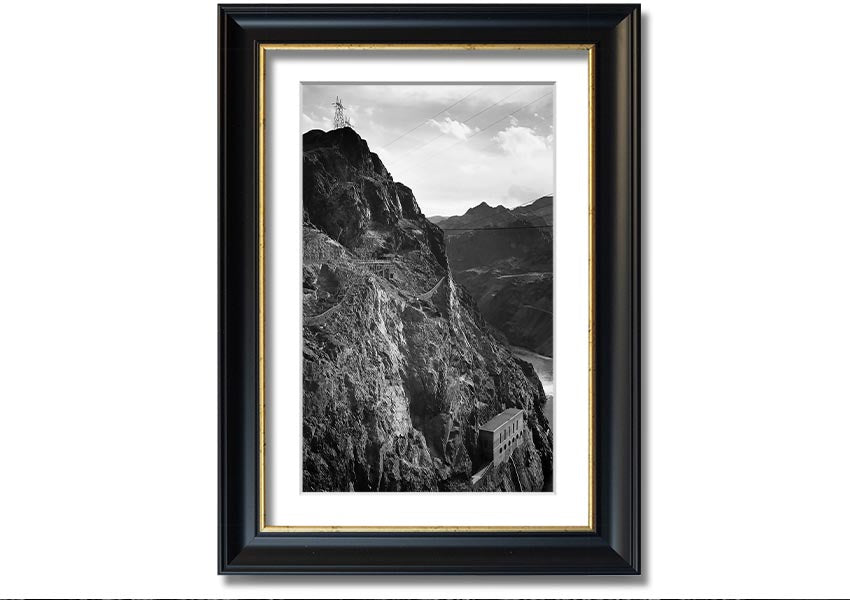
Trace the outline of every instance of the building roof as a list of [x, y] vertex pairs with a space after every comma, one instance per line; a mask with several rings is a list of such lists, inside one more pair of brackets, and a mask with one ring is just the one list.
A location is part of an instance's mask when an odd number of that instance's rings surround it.
[[479, 427], [479, 430], [494, 431], [512, 419], [516, 415], [523, 412], [521, 409], [514, 408], [510, 408], [503, 411], [489, 420], [483, 425]]

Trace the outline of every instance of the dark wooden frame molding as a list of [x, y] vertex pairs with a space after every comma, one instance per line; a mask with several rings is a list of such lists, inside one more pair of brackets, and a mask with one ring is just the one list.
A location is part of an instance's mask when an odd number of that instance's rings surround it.
[[[640, 5], [412, 5], [219, 5], [219, 101], [219, 540], [218, 567], [221, 574], [327, 573], [422, 574], [639, 574], [640, 566]], [[593, 46], [594, 84], [592, 188], [596, 197], [591, 233], [595, 243], [593, 266], [594, 328], [593, 363], [595, 488], [592, 531], [435, 531], [285, 532], [260, 529], [259, 443], [260, 437], [260, 284], [259, 69], [260, 44], [420, 44], [424, 45], [495, 44], [569, 44]]]

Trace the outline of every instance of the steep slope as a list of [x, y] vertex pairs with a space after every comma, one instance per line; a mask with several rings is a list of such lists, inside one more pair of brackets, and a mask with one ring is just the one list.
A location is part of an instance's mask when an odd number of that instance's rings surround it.
[[513, 461], [490, 471], [475, 490], [541, 490], [552, 481], [552, 435], [543, 410], [545, 395], [531, 364], [518, 360], [489, 328], [468, 293], [456, 285], [447, 262], [442, 232], [423, 216], [410, 189], [394, 181], [378, 157], [350, 127], [327, 132], [313, 131], [304, 134], [303, 319], [303, 490], [308, 491], [470, 491], [472, 474], [484, 464], [478, 447], [478, 426], [508, 407], [522, 408], [526, 416], [525, 444], [514, 451]]
[[457, 280], [469, 290], [486, 320], [505, 335], [511, 344], [525, 347], [551, 357], [553, 334], [553, 312], [552, 242], [553, 196], [544, 196], [531, 203], [509, 210], [502, 206], [491, 207], [484, 202], [470, 209], [465, 214], [443, 220], [438, 226], [443, 229], [447, 239], [446, 248], [449, 262]]
[[553, 277], [551, 272], [525, 272], [514, 274], [498, 269], [486, 269], [472, 268], [458, 273], [457, 279], [477, 301], [478, 308], [489, 324], [500, 331], [511, 345], [520, 346], [551, 358], [553, 349]]

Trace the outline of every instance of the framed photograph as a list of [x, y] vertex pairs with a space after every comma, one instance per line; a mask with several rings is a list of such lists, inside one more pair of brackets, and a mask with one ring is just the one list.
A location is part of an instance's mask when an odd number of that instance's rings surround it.
[[640, 572], [640, 119], [640, 5], [221, 5], [219, 11], [219, 573], [283, 573], [636, 574]]

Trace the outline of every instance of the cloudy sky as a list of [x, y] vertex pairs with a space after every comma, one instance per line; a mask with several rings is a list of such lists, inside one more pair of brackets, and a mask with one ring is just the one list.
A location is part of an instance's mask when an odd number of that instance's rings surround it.
[[413, 191], [423, 211], [427, 216], [460, 214], [483, 201], [491, 205], [502, 204], [510, 208], [554, 192], [553, 85], [517, 83], [416, 85], [398, 84], [323, 84], [302, 84], [302, 131], [331, 129], [334, 115], [333, 102], [338, 95], [346, 107], [352, 126], [368, 143], [372, 151], [378, 153], [395, 180], [408, 185]]

